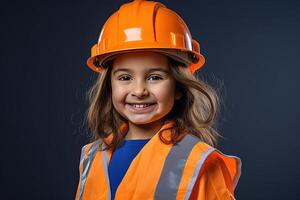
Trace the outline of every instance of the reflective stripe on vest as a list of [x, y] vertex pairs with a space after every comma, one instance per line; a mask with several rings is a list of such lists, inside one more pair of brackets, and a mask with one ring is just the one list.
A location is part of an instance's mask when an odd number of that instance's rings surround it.
[[180, 142], [174, 145], [173, 146], [168, 155], [165, 162], [155, 193], [154, 199], [157, 200], [176, 199], [177, 192], [178, 188], [186, 161], [191, 151], [195, 144], [199, 142], [199, 139], [194, 136], [190, 135], [186, 135]]
[[186, 191], [185, 200], [188, 200], [191, 194], [191, 193], [196, 181], [201, 168], [204, 162], [210, 153], [211, 153], [216, 149], [211, 147], [212, 148], [209, 148], [203, 153], [201, 157], [198, 161], [190, 182], [189, 183], [188, 187]]
[[88, 151], [87, 155], [84, 155], [88, 145], [85, 145], [82, 149], [81, 155], [82, 165], [82, 173], [79, 185], [79, 195], [78, 199], [81, 200], [82, 200], [83, 193], [86, 180], [87, 177], [93, 160], [94, 158], [100, 143], [99, 139], [98, 141], [94, 142]]

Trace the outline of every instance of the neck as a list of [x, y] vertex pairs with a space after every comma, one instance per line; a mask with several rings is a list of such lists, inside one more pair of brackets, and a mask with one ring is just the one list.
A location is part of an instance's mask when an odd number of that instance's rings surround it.
[[164, 123], [164, 121], [165, 120], [161, 119], [147, 124], [135, 124], [129, 121], [128, 122], [129, 127], [128, 128], [128, 133], [127, 133], [125, 138], [126, 140], [143, 139], [148, 139], [150, 138], [158, 132]]

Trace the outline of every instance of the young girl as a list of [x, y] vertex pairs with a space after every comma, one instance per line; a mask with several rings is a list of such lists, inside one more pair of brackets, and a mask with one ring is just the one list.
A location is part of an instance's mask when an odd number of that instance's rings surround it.
[[193, 40], [187, 26], [177, 14], [160, 3], [151, 1], [136, 0], [125, 4], [107, 20], [102, 29], [98, 43], [92, 47], [92, 56], [88, 59], [87, 63], [90, 68], [99, 73], [99, 77], [89, 94], [90, 105], [87, 114], [87, 121], [93, 136], [92, 143], [85, 145], [82, 149], [79, 168], [80, 178], [76, 195], [76, 200], [133, 200], [156, 199], [165, 200], [180, 199], [205, 200], [225, 200], [234, 199], [234, 190], [238, 182], [241, 171], [241, 163], [240, 158], [223, 154], [215, 148], [219, 135], [214, 128], [216, 116], [218, 109], [218, 97], [214, 89], [192, 74], [204, 64], [204, 58], [200, 53], [198, 41]]

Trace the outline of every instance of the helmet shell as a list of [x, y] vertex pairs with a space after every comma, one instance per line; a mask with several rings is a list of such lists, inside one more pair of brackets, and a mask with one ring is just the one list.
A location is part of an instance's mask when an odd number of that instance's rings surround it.
[[164, 5], [158, 2], [140, 0], [136, 0], [131, 2], [123, 4], [119, 9], [109, 17], [103, 26], [97, 43], [91, 49], [91, 55], [86, 64], [94, 71], [100, 73], [105, 67], [105, 63], [120, 54], [129, 52], [140, 51], [149, 51], [162, 53], [187, 66], [192, 73], [204, 65], [205, 59], [200, 53], [200, 47], [198, 42], [192, 39], [191, 34], [187, 26], [181, 17], [173, 11], [169, 9]]

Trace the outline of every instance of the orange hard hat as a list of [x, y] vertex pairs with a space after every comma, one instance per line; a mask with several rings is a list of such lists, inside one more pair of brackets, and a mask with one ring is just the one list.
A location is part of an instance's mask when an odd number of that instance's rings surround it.
[[204, 65], [205, 59], [200, 53], [200, 47], [198, 42], [192, 39], [191, 34], [187, 26], [181, 17], [173, 11], [169, 9], [164, 5], [158, 2], [141, 0], [135, 0], [131, 2], [123, 4], [114, 14], [109, 17], [103, 26], [99, 38], [98, 43], [91, 48], [91, 56], [87, 61], [87, 65], [96, 72], [101, 73], [107, 61], [111, 60], [117, 55], [124, 53], [135, 51], [149, 51], [162, 53], [187, 66], [192, 73]]

